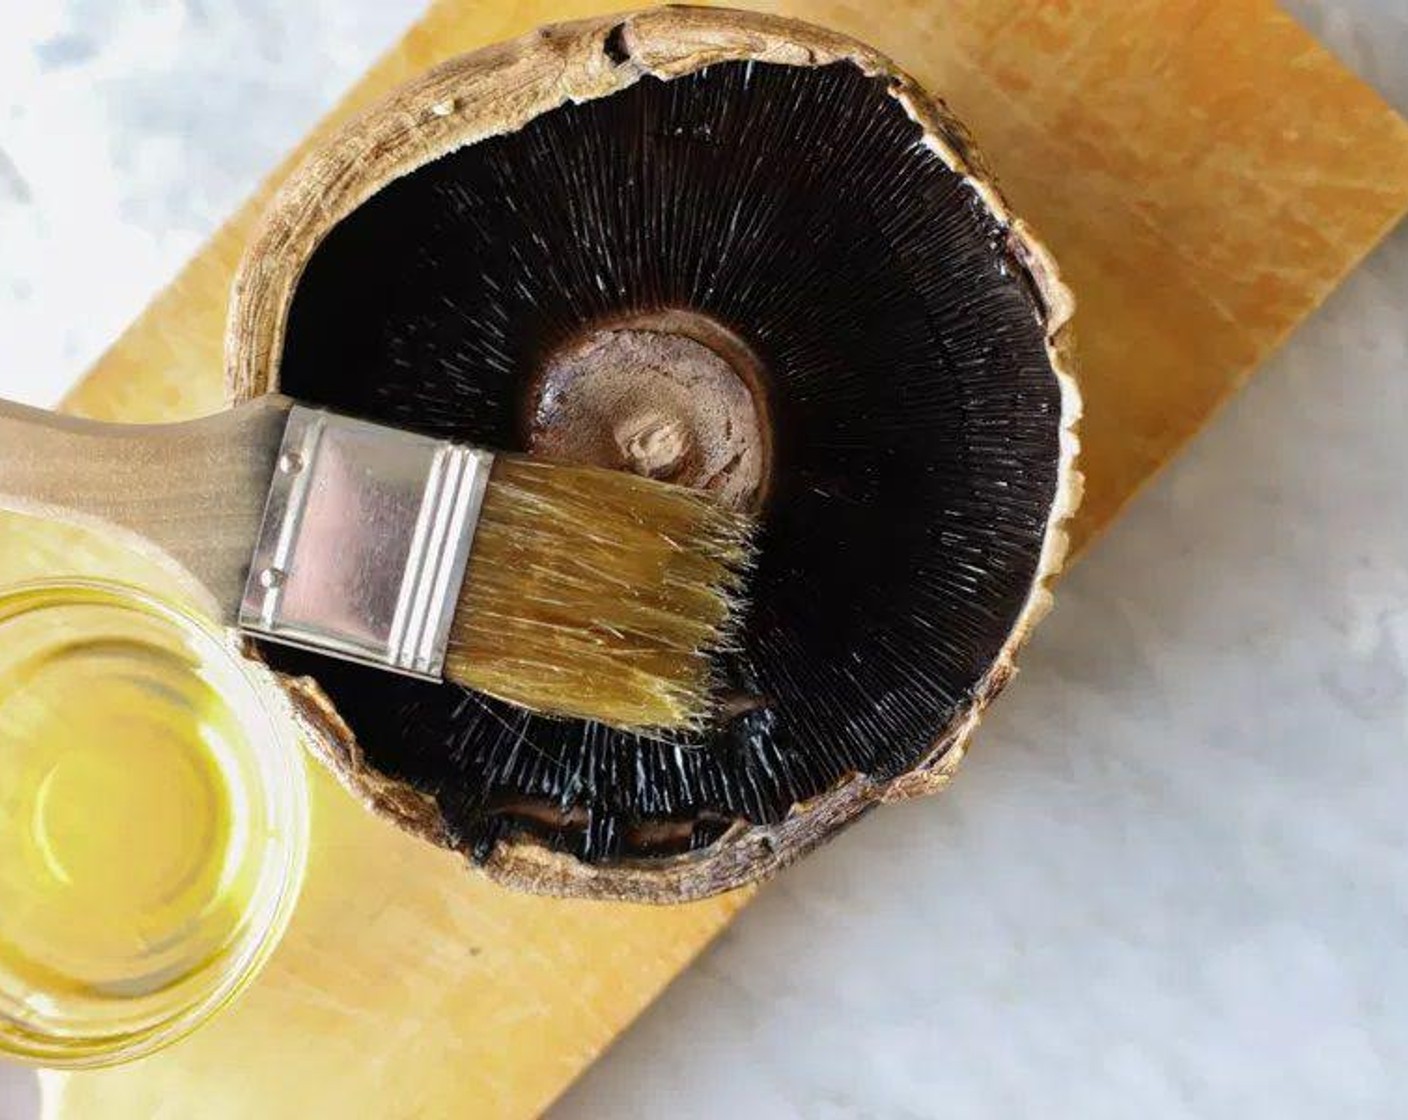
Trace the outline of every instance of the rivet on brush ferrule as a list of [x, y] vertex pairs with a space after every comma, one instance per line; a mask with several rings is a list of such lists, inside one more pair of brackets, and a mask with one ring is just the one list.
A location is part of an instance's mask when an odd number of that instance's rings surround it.
[[297, 405], [290, 412], [239, 614], [240, 629], [278, 642], [427, 679], [441, 679], [450, 630], [492, 464], [491, 453]]

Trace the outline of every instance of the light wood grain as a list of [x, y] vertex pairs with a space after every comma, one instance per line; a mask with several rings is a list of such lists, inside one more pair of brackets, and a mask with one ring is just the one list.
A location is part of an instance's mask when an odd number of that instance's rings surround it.
[[229, 411], [187, 422], [163, 424], [122, 424], [69, 416], [0, 401], [0, 509], [86, 527], [164, 567], [213, 618], [234, 625], [288, 412], [288, 399], [269, 396]]
[[[772, 6], [866, 38], [947, 99], [976, 131], [1015, 205], [1051, 243], [1081, 303], [1087, 497], [1075, 532], [1088, 541], [1399, 217], [1408, 203], [1408, 127], [1263, 0], [1073, 0], [1064, 4], [982, 0], [866, 6], [814, 0]], [[541, 1111], [745, 903], [740, 894], [667, 910], [517, 897], [466, 875], [446, 856], [365, 815], [327, 780], [317, 779], [315, 851], [306, 899], [269, 971], [238, 1008], [181, 1047], [126, 1070], [49, 1081], [50, 1117], [106, 1118], [525, 1117]], [[221, 404], [220, 347], [228, 283], [262, 197], [241, 212], [109, 353], [69, 402], [86, 414], [151, 420], [212, 411]], [[440, 4], [351, 92], [336, 120], [436, 61], [551, 20], [592, 12], [589, 4], [456, 0]], [[150, 586], [162, 578], [138, 557], [119, 558], [82, 534], [3, 522], [0, 579], [49, 570], [114, 571]]]

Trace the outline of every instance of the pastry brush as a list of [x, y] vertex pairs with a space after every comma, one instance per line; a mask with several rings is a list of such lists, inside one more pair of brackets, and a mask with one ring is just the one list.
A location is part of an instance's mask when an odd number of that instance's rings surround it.
[[498, 454], [346, 417], [271, 395], [201, 420], [163, 425], [106, 424], [0, 402], [0, 506], [114, 530], [173, 561], [200, 585], [223, 622], [262, 638], [431, 680], [447, 679], [542, 713], [598, 720], [617, 727], [648, 732], [697, 728], [711, 713], [712, 658], [730, 639], [742, 603], [752, 521], [699, 492], [624, 473]]

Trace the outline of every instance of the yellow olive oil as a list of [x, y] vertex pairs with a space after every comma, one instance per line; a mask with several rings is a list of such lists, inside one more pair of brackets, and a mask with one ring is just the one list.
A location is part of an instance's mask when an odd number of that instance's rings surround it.
[[165, 619], [92, 601], [49, 610], [31, 608], [0, 620], [0, 998], [0, 1043], [25, 1052], [25, 1036], [44, 1037], [46, 1047], [131, 1036], [158, 1028], [174, 1009], [198, 1000], [227, 957], [240, 952], [267, 885], [268, 849], [280, 841], [260, 793], [259, 749], [245, 739], [252, 729], [233, 706], [225, 684]]

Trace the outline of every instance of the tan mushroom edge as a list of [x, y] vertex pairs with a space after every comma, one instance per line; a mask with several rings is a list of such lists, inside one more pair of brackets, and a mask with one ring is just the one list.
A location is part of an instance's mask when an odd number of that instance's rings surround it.
[[[725, 9], [664, 8], [552, 26], [447, 62], [406, 86], [356, 120], [305, 162], [275, 197], [235, 277], [226, 343], [226, 379], [235, 402], [277, 389], [287, 310], [303, 268], [325, 235], [385, 184], [455, 149], [514, 130], [554, 107], [610, 95], [649, 75], [672, 79], [721, 61], [752, 60], [808, 67], [849, 60], [866, 74], [890, 78], [891, 93], [920, 126], [931, 149], [970, 184], [1008, 231], [1009, 252], [1028, 277], [1039, 300], [1051, 364], [1060, 384], [1062, 405], [1059, 475], [1039, 563], [1025, 605], [994, 663], [961, 711], [909, 772], [885, 782], [857, 773], [768, 826], [740, 821], [707, 850], [669, 858], [591, 866], [522, 834], [500, 840], [481, 869], [494, 879], [519, 890], [552, 895], [667, 903], [699, 899], [762, 880], [816, 846], [876, 804], [934, 792], [949, 781], [984, 710], [1015, 672], [1015, 654], [1050, 605], [1049, 582], [1062, 566], [1068, 544], [1064, 524], [1080, 503], [1081, 477], [1077, 469], [1079, 404], [1070, 326], [1074, 302], [1046, 248], [1009, 209], [973, 142], [947, 109], [883, 56], [846, 36], [793, 20]], [[434, 799], [370, 768], [354, 735], [314, 680], [282, 678], [315, 754], [366, 806], [433, 844], [454, 847]]]

